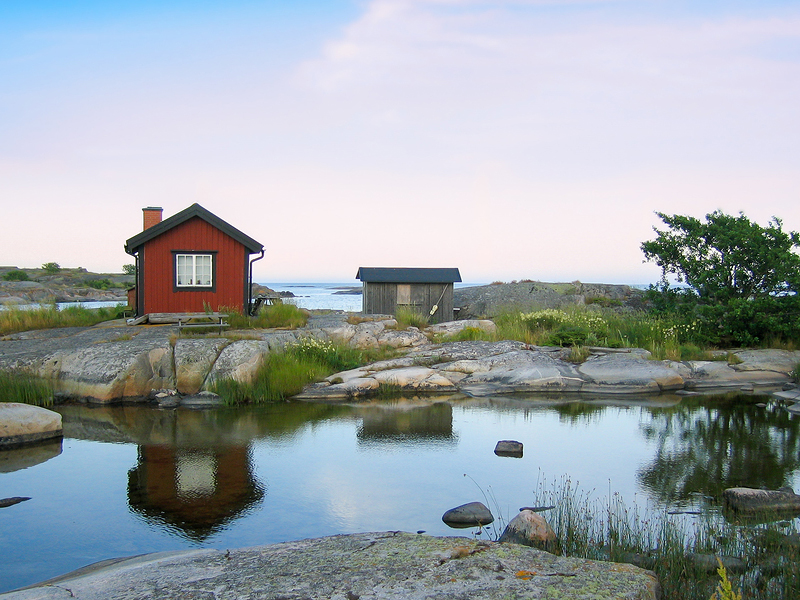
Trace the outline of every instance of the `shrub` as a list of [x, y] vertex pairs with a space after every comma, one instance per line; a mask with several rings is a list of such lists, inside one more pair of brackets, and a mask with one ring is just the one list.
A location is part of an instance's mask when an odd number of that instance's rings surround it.
[[48, 274], [52, 275], [60, 272], [61, 268], [59, 264], [55, 262], [48, 262], [43, 264], [42, 264], [41, 268]]
[[49, 381], [26, 373], [7, 371], [0, 371], [0, 402], [14, 402], [30, 404], [38, 406], [50, 406], [53, 401], [53, 387]]
[[564, 324], [555, 329], [547, 338], [547, 345], [560, 346], [577, 346], [586, 344], [590, 333], [589, 329], [580, 325], [576, 325]]
[[102, 279], [94, 279], [90, 280], [88, 279], [83, 281], [83, 285], [94, 289], [105, 290], [109, 289], [111, 287], [116, 287], [107, 277]]
[[3, 275], [3, 279], [7, 281], [29, 281], [29, 276], [25, 271], [19, 270], [11, 270]]
[[135, 264], [126, 264], [122, 266], [122, 273], [126, 275], [135, 275], [136, 273], [136, 268]]

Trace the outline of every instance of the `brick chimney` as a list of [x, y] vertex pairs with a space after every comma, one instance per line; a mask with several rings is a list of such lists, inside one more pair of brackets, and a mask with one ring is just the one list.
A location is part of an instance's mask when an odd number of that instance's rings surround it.
[[163, 209], [160, 207], [147, 207], [142, 209], [143, 211], [143, 231], [161, 222]]

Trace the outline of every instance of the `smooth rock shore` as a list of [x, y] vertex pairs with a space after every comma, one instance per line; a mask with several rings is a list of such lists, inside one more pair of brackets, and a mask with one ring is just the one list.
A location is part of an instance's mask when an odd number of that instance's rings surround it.
[[182, 598], [228, 600], [247, 598], [295, 600], [464, 599], [527, 599], [562, 598], [638, 600], [656, 600], [660, 591], [655, 574], [631, 565], [560, 557], [526, 546], [456, 537], [440, 537], [398, 532], [343, 535], [237, 550], [199, 550], [146, 555], [98, 564], [33, 587], [0, 595], [5, 600], [84, 600], [169, 599]]
[[404, 356], [333, 375], [321, 383], [307, 388], [297, 399], [344, 401], [373, 396], [387, 389], [407, 394], [430, 393], [460, 393], [475, 397], [514, 393], [568, 393], [625, 395], [658, 394], [671, 391], [703, 392], [711, 390], [756, 390], [783, 386], [791, 381], [791, 371], [800, 361], [800, 351], [768, 350], [734, 351], [738, 361], [652, 361], [647, 350], [595, 348], [582, 364], [569, 363], [569, 348], [531, 346], [517, 341], [475, 341], [447, 342], [447, 338], [466, 328], [492, 332], [495, 324], [486, 320], [467, 320], [438, 324], [423, 332], [415, 328], [397, 331], [394, 318], [378, 315], [360, 317], [354, 325], [341, 314], [313, 315], [306, 328], [295, 330], [250, 330], [239, 332], [245, 339], [219, 337], [179, 338], [171, 325], [126, 327], [118, 321], [89, 328], [66, 328], [13, 334], [0, 339], [0, 369], [22, 370], [51, 380], [58, 394], [97, 403], [146, 400], [164, 389], [181, 397], [209, 389], [219, 379], [229, 377], [244, 382], [251, 381], [266, 355], [308, 336], [361, 348], [386, 346], [398, 349]]

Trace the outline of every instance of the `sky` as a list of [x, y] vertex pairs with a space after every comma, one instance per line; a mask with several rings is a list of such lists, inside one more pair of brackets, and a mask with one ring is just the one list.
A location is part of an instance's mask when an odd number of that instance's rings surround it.
[[787, 230], [800, 231], [800, 2], [769, 0], [294, 0], [290, 1], [198, 0], [75, 1], [0, 0], [0, 264], [35, 268], [48, 261], [98, 272], [118, 272], [133, 259], [123, 251], [125, 240], [142, 231], [142, 207], [163, 206], [165, 218], [196, 202], [266, 246], [266, 257], [253, 265], [256, 282], [353, 281], [358, 267], [458, 267], [465, 282], [532, 280], [647, 284], [658, 280], [659, 268], [644, 261], [640, 246], [661, 224], [656, 212], [702, 217], [715, 210], [744, 215], [763, 225], [777, 215]]

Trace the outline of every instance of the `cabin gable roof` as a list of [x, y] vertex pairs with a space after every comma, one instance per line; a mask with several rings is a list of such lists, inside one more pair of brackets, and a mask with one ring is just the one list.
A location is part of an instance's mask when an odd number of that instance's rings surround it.
[[453, 283], [462, 281], [458, 268], [389, 268], [359, 267], [356, 278], [364, 282], [387, 283]]
[[251, 255], [263, 251], [263, 245], [196, 203], [152, 226], [127, 240], [125, 246], [126, 253], [134, 255], [144, 244], [171, 229], [197, 216], [243, 245]]

